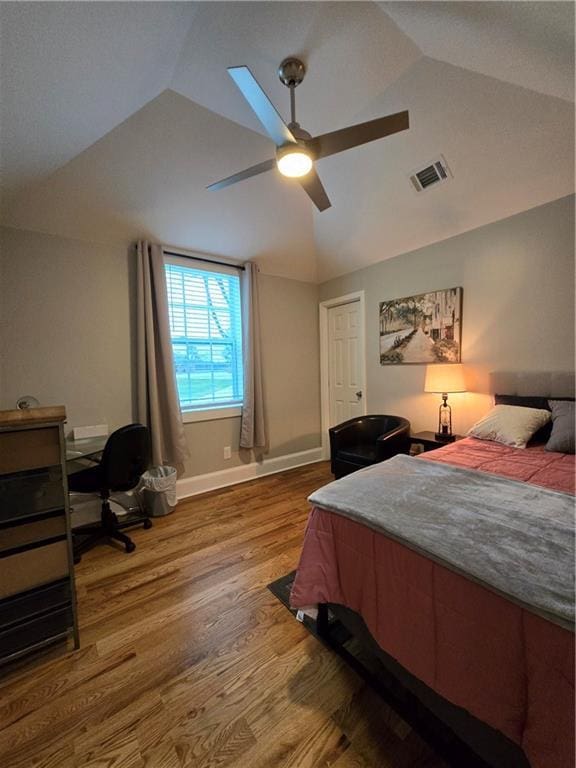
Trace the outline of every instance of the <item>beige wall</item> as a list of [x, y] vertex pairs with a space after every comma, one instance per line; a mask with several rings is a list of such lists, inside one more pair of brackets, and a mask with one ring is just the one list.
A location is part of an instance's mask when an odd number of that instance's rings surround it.
[[[274, 457], [318, 447], [320, 443], [319, 346], [318, 323], [318, 287], [313, 284], [259, 274], [263, 366], [267, 421], [269, 429], [269, 450], [264, 456]], [[240, 418], [187, 424], [185, 428], [191, 456], [186, 465], [186, 474], [199, 474], [240, 465], [255, 459], [251, 451], [238, 451]], [[223, 460], [224, 446], [232, 446], [232, 460]]]
[[[0, 349], [3, 353], [3, 371], [0, 375], [0, 408], [13, 408], [18, 397], [28, 393], [44, 404], [64, 403], [67, 408], [69, 426], [108, 423], [111, 429], [133, 420], [134, 285], [133, 262], [125, 245], [102, 245], [9, 228], [0, 228]], [[270, 445], [266, 456], [278, 456], [319, 446], [320, 440], [318, 338], [317, 315], [318, 287], [312, 284], [260, 274], [263, 358]], [[252, 452], [238, 452], [239, 418], [189, 424], [185, 428], [191, 454], [185, 474], [195, 475], [227, 468], [253, 460]], [[223, 460], [223, 447], [232, 447], [232, 460]]]
[[4, 266], [0, 300], [1, 323], [4, 352], [4, 374], [0, 400], [2, 408], [12, 408], [22, 394], [34, 395], [43, 405], [62, 403], [67, 407], [69, 426], [108, 423], [112, 429], [132, 420], [131, 334], [130, 272], [127, 248], [123, 246], [99, 245], [26, 231], [1, 228], [0, 242]]
[[380, 366], [378, 350], [378, 305], [380, 301], [455, 286], [463, 286], [463, 325], [462, 354], [472, 392], [449, 397], [453, 406], [455, 431], [465, 431], [491, 404], [488, 392], [488, 372], [498, 370], [572, 370], [574, 366], [574, 196], [569, 196], [551, 203], [327, 282], [320, 286], [320, 301], [362, 290], [366, 292], [367, 411], [402, 415], [410, 419], [415, 430], [436, 428], [438, 396], [423, 393], [425, 365]]
[[[574, 364], [574, 197], [568, 197], [496, 223], [386, 261], [318, 286], [261, 274], [260, 283], [266, 400], [270, 437], [269, 456], [278, 456], [319, 446], [320, 429], [319, 406], [318, 301], [360, 290], [366, 291], [367, 331], [367, 401], [369, 411], [395, 413], [409, 417], [415, 429], [435, 429], [438, 397], [422, 394], [425, 366], [380, 366], [378, 352], [378, 301], [460, 284], [463, 288], [463, 357], [474, 393], [452, 396], [456, 431], [463, 431], [489, 404], [486, 375], [492, 370], [570, 370]], [[3, 354], [0, 375], [0, 408], [10, 408], [21, 394], [35, 395], [43, 404], [65, 403], [71, 425], [106, 423], [112, 428], [132, 420], [133, 386], [133, 270], [126, 245], [101, 245], [14, 229], [0, 229], [0, 350]], [[254, 460], [250, 452], [238, 453], [239, 418], [185, 425], [191, 455], [185, 473], [195, 475], [232, 467]], [[223, 447], [232, 447], [232, 459], [223, 460]]]

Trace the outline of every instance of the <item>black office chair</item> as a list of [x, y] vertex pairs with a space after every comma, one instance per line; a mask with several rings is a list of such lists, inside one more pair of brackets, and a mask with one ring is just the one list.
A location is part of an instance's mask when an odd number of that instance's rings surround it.
[[151, 442], [148, 428], [140, 424], [131, 424], [118, 429], [109, 436], [103, 451], [101, 461], [97, 464], [70, 475], [68, 479], [69, 490], [80, 493], [98, 493], [102, 501], [100, 524], [81, 527], [74, 530], [74, 561], [79, 562], [81, 555], [104, 539], [110, 543], [114, 540], [123, 543], [127, 553], [134, 551], [135, 543], [120, 529], [142, 524], [149, 529], [152, 524], [150, 519], [144, 515], [121, 523], [110, 507], [110, 494], [114, 492], [125, 492], [136, 487], [143, 472], [150, 467], [151, 459]]

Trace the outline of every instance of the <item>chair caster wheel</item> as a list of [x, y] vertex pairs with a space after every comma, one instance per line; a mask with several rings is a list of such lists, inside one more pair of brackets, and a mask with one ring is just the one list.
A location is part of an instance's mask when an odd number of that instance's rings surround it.
[[147, 530], [152, 528], [153, 524], [151, 520], [150, 519], [146, 519], [144, 522], [143, 527]]
[[136, 548], [136, 544], [135, 546], [134, 542], [128, 542], [130, 543], [126, 543], [125, 548], [126, 553], [130, 553], [134, 551]]

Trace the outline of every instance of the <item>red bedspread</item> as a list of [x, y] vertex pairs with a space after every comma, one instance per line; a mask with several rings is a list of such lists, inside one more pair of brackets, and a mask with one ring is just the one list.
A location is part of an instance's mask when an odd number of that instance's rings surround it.
[[441, 449], [422, 454], [421, 458], [492, 473], [513, 479], [528, 482], [554, 490], [575, 493], [576, 468], [575, 456], [566, 454], [546, 451], [542, 445], [521, 449], [513, 448], [491, 441], [485, 441], [470, 437], [463, 440], [449, 444]]
[[[525, 610], [519, 606], [359, 523], [316, 507], [311, 512], [298, 571], [291, 597], [292, 607], [303, 608], [322, 602], [339, 603], [359, 613], [381, 647], [411, 672], [441, 695], [505, 734], [523, 748], [533, 768], [571, 768], [574, 764], [574, 634]], [[487, 471], [560, 490], [574, 486], [574, 457], [531, 449], [519, 450], [469, 438], [422, 457]]]

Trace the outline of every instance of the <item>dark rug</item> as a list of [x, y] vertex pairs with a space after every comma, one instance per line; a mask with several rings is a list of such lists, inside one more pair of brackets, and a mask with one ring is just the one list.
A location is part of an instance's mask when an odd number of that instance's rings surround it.
[[290, 592], [297, 572], [295, 570], [279, 578], [268, 585], [268, 588], [272, 593], [283, 605], [289, 609], [294, 616], [296, 615], [296, 611], [290, 608], [289, 601]]
[[[290, 612], [295, 618], [297, 614], [297, 610], [291, 608], [289, 602], [291, 589], [297, 572], [295, 570], [272, 582], [267, 587], [271, 592]], [[352, 635], [340, 623], [335, 622], [329, 611], [329, 620], [331, 623], [331, 635], [339, 644], [344, 644], [352, 639]], [[316, 625], [316, 621], [308, 616], [304, 615], [301, 620], [304, 627], [315, 637], [323, 643], [323, 639], [318, 636]]]

